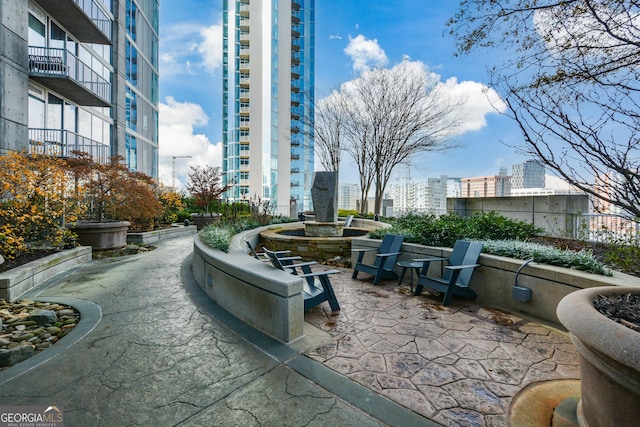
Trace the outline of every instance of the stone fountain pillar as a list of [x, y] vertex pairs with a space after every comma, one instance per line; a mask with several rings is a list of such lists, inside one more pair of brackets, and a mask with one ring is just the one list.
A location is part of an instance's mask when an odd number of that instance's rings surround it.
[[337, 221], [338, 213], [337, 205], [338, 189], [337, 172], [331, 172], [324, 171], [320, 172], [315, 172], [311, 191], [315, 217], [315, 221], [308, 221], [304, 223], [305, 227], [305, 235], [309, 237], [342, 237], [344, 224]]

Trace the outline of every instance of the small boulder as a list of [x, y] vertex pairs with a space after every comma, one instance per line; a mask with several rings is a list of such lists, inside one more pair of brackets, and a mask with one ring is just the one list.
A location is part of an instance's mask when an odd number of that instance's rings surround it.
[[37, 309], [30, 313], [29, 320], [31, 321], [35, 321], [39, 326], [43, 326], [57, 322], [58, 318], [55, 311], [49, 310], [43, 310]]
[[34, 355], [34, 348], [29, 345], [22, 345], [9, 349], [0, 349], [0, 367], [9, 367], [24, 360], [25, 360]]

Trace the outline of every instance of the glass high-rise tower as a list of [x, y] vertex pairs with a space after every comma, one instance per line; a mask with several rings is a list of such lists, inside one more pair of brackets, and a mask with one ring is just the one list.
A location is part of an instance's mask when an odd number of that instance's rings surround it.
[[314, 90], [314, 42], [315, 0], [223, 0], [223, 171], [225, 181], [233, 186], [226, 196], [230, 202], [258, 196], [263, 200], [269, 200], [279, 213], [290, 214], [295, 200], [295, 210], [311, 209], [310, 189], [314, 166], [313, 134], [309, 125], [313, 114]]

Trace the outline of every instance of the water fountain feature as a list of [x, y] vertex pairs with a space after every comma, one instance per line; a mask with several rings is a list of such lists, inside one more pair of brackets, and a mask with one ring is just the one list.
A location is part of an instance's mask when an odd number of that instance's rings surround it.
[[260, 233], [261, 240], [266, 248], [281, 250], [290, 250], [293, 254], [307, 259], [320, 260], [332, 259], [337, 257], [349, 259], [351, 255], [351, 238], [366, 235], [371, 229], [354, 227], [344, 228], [344, 221], [338, 221], [337, 196], [338, 185], [336, 172], [315, 172], [311, 193], [314, 207], [314, 220], [303, 221], [303, 228], [299, 224], [280, 228], [272, 228]]

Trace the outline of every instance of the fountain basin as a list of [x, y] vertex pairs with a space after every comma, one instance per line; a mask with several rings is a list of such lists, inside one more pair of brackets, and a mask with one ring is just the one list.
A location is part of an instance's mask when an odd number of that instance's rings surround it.
[[357, 237], [361, 237], [367, 234], [371, 230], [362, 228], [343, 228], [341, 236], [333, 237], [313, 237], [305, 235], [305, 228], [301, 227], [297, 228], [273, 228], [260, 232], [260, 244], [269, 249], [274, 250], [290, 250], [292, 256], [299, 256], [306, 260], [322, 261], [338, 257], [350, 259], [351, 255], [351, 240]]

